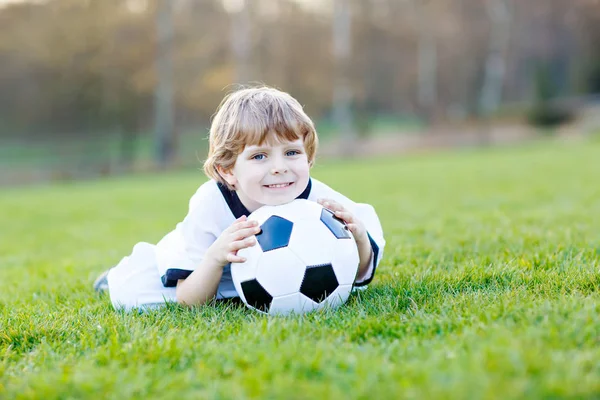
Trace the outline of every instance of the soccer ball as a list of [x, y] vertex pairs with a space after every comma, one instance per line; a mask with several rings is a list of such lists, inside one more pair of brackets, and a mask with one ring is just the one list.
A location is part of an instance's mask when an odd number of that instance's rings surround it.
[[262, 231], [256, 235], [257, 244], [249, 248], [239, 250], [237, 254], [247, 259], [245, 263], [231, 263], [231, 274], [234, 285], [243, 302], [249, 307], [262, 313], [275, 314], [304, 313], [328, 307], [335, 308], [346, 302], [352, 289], [358, 271], [359, 261], [358, 249], [351, 233], [342, 221], [334, 216], [331, 211], [314, 202], [302, 199], [297, 199], [289, 203], [278, 206], [264, 206], [252, 213], [247, 219], [258, 221]]

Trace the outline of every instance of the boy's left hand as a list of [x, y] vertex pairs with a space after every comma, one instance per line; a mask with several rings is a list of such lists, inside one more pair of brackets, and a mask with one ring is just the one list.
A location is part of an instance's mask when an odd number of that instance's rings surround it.
[[357, 279], [364, 279], [365, 275], [368, 271], [372, 255], [372, 249], [366, 229], [366, 228], [362, 221], [356, 217], [349, 211], [336, 201], [329, 199], [319, 199], [317, 202], [324, 207], [334, 212], [334, 215], [344, 221], [353, 235], [358, 248], [359, 259], [359, 263], [357, 275]]
[[350, 212], [337, 202], [333, 200], [324, 198], [326, 199], [320, 199], [316, 202], [324, 207], [334, 212], [334, 215], [339, 218], [345, 222], [348, 228], [352, 233], [357, 243], [369, 242], [367, 232], [364, 224]]

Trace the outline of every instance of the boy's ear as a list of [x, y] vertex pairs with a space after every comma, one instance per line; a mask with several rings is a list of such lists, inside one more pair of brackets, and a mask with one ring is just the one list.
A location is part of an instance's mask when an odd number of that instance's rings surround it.
[[233, 174], [231, 170], [227, 169], [228, 170], [225, 169], [221, 166], [217, 166], [216, 169], [219, 174], [231, 187], [235, 187], [236, 182], [237, 184], [237, 180], [236, 178]]

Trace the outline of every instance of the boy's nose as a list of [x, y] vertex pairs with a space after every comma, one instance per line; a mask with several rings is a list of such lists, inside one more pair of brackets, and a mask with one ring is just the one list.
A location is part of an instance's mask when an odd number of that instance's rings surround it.
[[286, 173], [288, 171], [286, 167], [282, 166], [277, 166], [279, 167], [273, 167], [272, 172], [272, 174], [277, 174]]
[[288, 169], [286, 164], [283, 160], [279, 160], [275, 159], [273, 163], [271, 171], [273, 175], [274, 174], [284, 173], [288, 171]]

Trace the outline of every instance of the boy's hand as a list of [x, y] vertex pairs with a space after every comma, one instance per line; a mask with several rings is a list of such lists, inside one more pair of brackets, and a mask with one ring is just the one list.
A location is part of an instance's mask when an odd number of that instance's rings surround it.
[[242, 216], [235, 221], [231, 226], [224, 230], [214, 243], [207, 249], [206, 257], [212, 258], [215, 263], [222, 267], [231, 262], [241, 263], [246, 261], [246, 259], [237, 255], [238, 250], [254, 246], [256, 242], [254, 235], [260, 232], [260, 228], [257, 221], [248, 221], [246, 216]]
[[352, 233], [357, 243], [368, 242], [369, 241], [366, 229], [363, 223], [350, 212], [343, 207], [342, 205], [335, 201], [330, 199], [319, 199], [317, 202], [324, 207], [334, 212], [334, 215], [339, 218], [345, 222], [348, 228]]
[[363, 279], [369, 268], [371, 258], [373, 254], [372, 249], [365, 226], [362, 222], [340, 204], [333, 200], [329, 199], [319, 199], [317, 202], [326, 208], [334, 212], [334, 215], [344, 221], [354, 237], [358, 248], [359, 258], [359, 266], [357, 275], [357, 279]]

